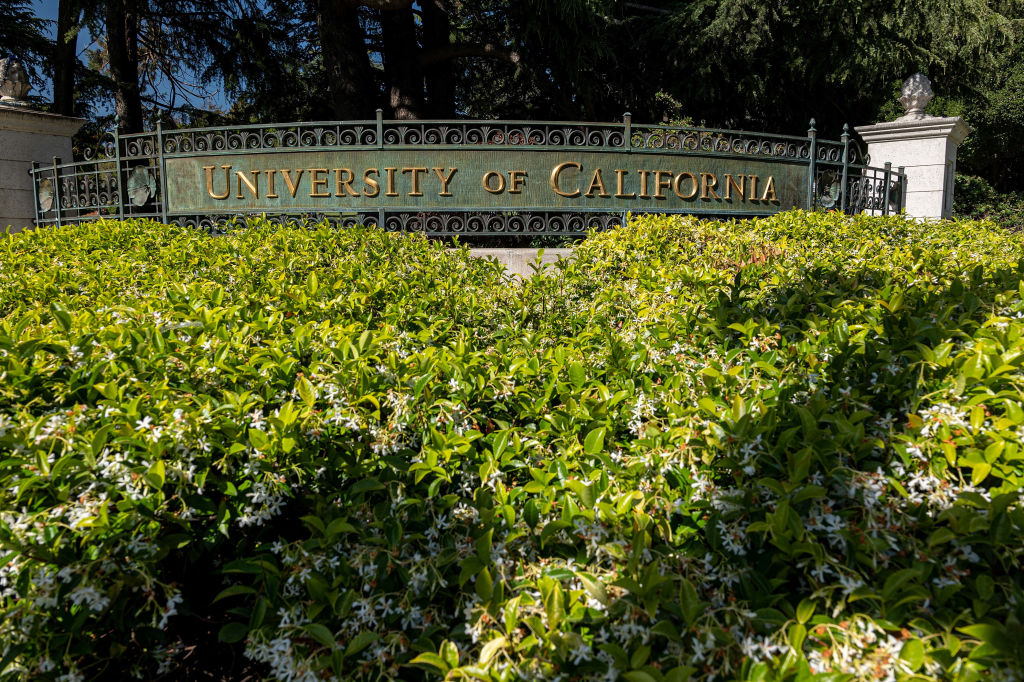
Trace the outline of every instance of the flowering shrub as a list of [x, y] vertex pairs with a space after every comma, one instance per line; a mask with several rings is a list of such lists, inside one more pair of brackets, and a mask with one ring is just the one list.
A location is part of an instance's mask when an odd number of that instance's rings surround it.
[[1020, 495], [1024, 465], [1024, 244], [989, 223], [934, 223], [796, 212], [735, 224], [649, 216], [581, 243], [574, 258], [521, 283], [507, 280], [500, 266], [413, 236], [308, 225], [277, 227], [257, 221], [218, 237], [148, 222], [103, 222], [8, 237], [0, 258], [0, 675], [63, 680], [214, 676], [289, 680], [421, 678], [677, 681], [689, 679], [1017, 679], [1024, 669], [1024, 513]]

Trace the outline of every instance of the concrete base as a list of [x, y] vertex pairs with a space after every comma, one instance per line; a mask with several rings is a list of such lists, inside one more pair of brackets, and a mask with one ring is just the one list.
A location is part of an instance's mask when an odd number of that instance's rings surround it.
[[[534, 270], [530, 264], [536, 264], [538, 254], [541, 249], [527, 248], [471, 248], [470, 252], [474, 257], [494, 259], [505, 266], [507, 273], [525, 278], [534, 275]], [[553, 248], [551, 249], [544, 249], [541, 258], [541, 264], [553, 264], [559, 260], [571, 258], [573, 252], [572, 248]]]
[[72, 162], [72, 147], [71, 138], [84, 123], [83, 119], [65, 117], [20, 106], [0, 106], [0, 233], [7, 231], [18, 232], [33, 225], [35, 216], [31, 177], [29, 173], [33, 161], [43, 164], [52, 164], [54, 156], [65, 162]]
[[948, 218], [952, 216], [953, 195], [957, 148], [969, 132], [969, 127], [958, 117], [906, 116], [895, 121], [855, 128], [867, 144], [872, 166], [878, 167], [889, 161], [893, 168], [904, 167], [907, 179], [906, 212], [908, 216], [924, 219]]

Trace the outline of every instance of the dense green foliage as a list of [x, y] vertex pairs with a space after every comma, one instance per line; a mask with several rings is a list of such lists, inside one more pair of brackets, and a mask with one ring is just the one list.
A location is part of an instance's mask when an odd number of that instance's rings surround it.
[[195, 661], [229, 679], [247, 672], [278, 680], [426, 678], [667, 680], [702, 679], [799, 679], [830, 671], [835, 679], [1013, 679], [1022, 672], [1024, 515], [1020, 495], [1024, 471], [1024, 245], [992, 223], [942, 223], [796, 212], [737, 224], [648, 216], [580, 244], [575, 259], [521, 283], [507, 280], [498, 266], [410, 235], [257, 222], [220, 236], [143, 222], [106, 222], [9, 236], [0, 255], [0, 676], [107, 679], [117, 674], [183, 679]]
[[1017, 192], [998, 193], [984, 178], [957, 174], [954, 198], [954, 214], [961, 218], [979, 220], [987, 219], [1013, 231], [1024, 231], [1024, 194]]

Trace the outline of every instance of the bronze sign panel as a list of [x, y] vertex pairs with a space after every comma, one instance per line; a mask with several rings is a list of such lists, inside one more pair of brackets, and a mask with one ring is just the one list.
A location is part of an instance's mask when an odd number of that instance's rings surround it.
[[167, 214], [254, 212], [320, 212], [395, 209], [416, 211], [477, 210], [503, 211], [552, 209], [620, 212], [771, 213], [805, 204], [808, 172], [807, 165], [776, 160], [623, 151], [484, 149], [432, 149], [292, 151], [166, 157]]

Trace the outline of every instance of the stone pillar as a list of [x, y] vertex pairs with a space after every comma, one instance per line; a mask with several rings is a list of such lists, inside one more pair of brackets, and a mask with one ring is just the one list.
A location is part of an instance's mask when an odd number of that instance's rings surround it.
[[29, 172], [33, 161], [51, 165], [55, 156], [65, 163], [72, 162], [72, 137], [84, 123], [83, 119], [66, 117], [35, 110], [21, 99], [27, 91], [27, 81], [17, 80], [24, 72], [14, 60], [2, 59], [0, 63], [0, 232], [18, 232], [33, 225], [35, 213], [31, 178]]
[[890, 161], [893, 168], [904, 167], [907, 178], [906, 215], [920, 219], [950, 218], [952, 213], [957, 148], [970, 131], [960, 117], [937, 117], [924, 114], [924, 108], [933, 97], [929, 80], [919, 73], [904, 82], [901, 99], [907, 114], [895, 121], [854, 128], [867, 144], [871, 166], [881, 166]]

